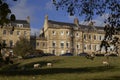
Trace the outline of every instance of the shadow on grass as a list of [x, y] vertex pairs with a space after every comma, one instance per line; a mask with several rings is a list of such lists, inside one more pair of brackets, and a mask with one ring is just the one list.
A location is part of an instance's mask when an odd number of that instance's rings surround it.
[[90, 67], [76, 68], [54, 68], [50, 67], [52, 68], [35, 69], [25, 70], [27, 69], [23, 70], [2, 70], [0, 71], [0, 75], [14, 76], [19, 75], [28, 75], [26, 76], [33, 75], [39, 75], [52, 74], [67, 73], [93, 73], [98, 72], [107, 71], [111, 70], [115, 68], [114, 66], [110, 66], [109, 68], [104, 66], [100, 66], [96, 67]]
[[[110, 77], [103, 78], [95, 79], [86, 79], [89, 80], [120, 80], [120, 76], [112, 76]], [[119, 75], [119, 74], [118, 73], [118, 75]]]

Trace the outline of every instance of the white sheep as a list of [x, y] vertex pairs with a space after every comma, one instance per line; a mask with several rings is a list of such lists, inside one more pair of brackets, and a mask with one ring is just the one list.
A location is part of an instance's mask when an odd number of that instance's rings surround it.
[[51, 63], [47, 63], [47, 67], [50, 67], [54, 65]]
[[107, 61], [103, 61], [102, 63], [104, 64], [102, 65], [109, 66], [109, 62]]
[[40, 64], [36, 63], [35, 65], [34, 63], [34, 68], [39, 68], [40, 66]]

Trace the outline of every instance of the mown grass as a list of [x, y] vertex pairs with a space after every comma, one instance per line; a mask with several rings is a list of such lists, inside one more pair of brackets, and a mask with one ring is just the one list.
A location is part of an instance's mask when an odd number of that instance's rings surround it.
[[[93, 60], [87, 59], [84, 57], [77, 56], [69, 57], [57, 56], [53, 56], [51, 57], [47, 57], [35, 58], [23, 60], [18, 61], [13, 65], [12, 65], [1, 67], [0, 72], [0, 80], [35, 80], [33, 79], [38, 80], [119, 80], [120, 78], [120, 57], [111, 57], [109, 58], [110, 66], [108, 67], [103, 65], [102, 62], [104, 59], [105, 61], [105, 57], [97, 57]], [[33, 64], [35, 64], [36, 63], [40, 63], [41, 65], [42, 66], [38, 69], [33, 69]], [[53, 65], [52, 67], [48, 67], [47, 68], [46, 63], [51, 62], [53, 63]]]

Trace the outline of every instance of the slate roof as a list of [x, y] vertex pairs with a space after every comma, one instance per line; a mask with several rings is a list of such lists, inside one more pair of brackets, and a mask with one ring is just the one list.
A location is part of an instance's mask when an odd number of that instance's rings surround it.
[[29, 28], [30, 26], [30, 24], [25, 20], [15, 20], [17, 21], [12, 21], [11, 24], [12, 26], [16, 27], [18, 23], [19, 24], [23, 24], [23, 27]]
[[[73, 28], [78, 26], [73, 23], [61, 22], [50, 20], [48, 20], [48, 23], [49, 27], [60, 28], [62, 28], [66, 26], [69, 28], [72, 28], [73, 26]], [[79, 26], [78, 28], [83, 30], [88, 29], [92, 29], [90, 30], [94, 29], [99, 30], [103, 30], [105, 28], [103, 27], [97, 26], [93, 26], [91, 27], [87, 25], [78, 24], [80, 25]]]
[[70, 28], [71, 27], [75, 27], [76, 25], [72, 23], [62, 22], [55, 21], [51, 20], [48, 20], [48, 23], [49, 27], [62, 28], [66, 26]]

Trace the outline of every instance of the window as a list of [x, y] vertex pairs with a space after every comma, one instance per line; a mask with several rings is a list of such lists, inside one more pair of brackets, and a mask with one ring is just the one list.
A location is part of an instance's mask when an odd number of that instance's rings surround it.
[[100, 49], [100, 45], [98, 45], [100, 44], [96, 45], [96, 50], [99, 50]]
[[54, 31], [52, 31], [52, 34], [55, 35], [57, 33]]
[[87, 50], [87, 45], [84, 45], [84, 49]]
[[102, 40], [102, 36], [99, 36], [99, 40]]
[[3, 35], [6, 35], [6, 30], [3, 30]]
[[6, 40], [3, 40], [3, 45], [6, 46]]
[[11, 39], [10, 41], [10, 47], [14, 46], [13, 45], [13, 41]]
[[67, 48], [69, 48], [69, 42], [67, 42], [66, 45]]
[[44, 41], [42, 45], [43, 45], [44, 48], [45, 45]]
[[97, 47], [98, 46], [94, 45], [94, 49], [96, 52]]
[[80, 34], [76, 33], [76, 36], [79, 37], [79, 35]]
[[78, 45], [77, 43], [77, 49], [81, 48], [80, 47], [79, 43]]
[[69, 35], [70, 34], [69, 31], [66, 31], [66, 34]]
[[37, 42], [36, 45], [39, 46], [39, 42]]
[[89, 39], [91, 39], [91, 35], [89, 35]]
[[24, 36], [26, 36], [27, 32], [25, 30], [24, 32]]
[[17, 35], [20, 35], [20, 31], [17, 31]]
[[10, 34], [11, 35], [13, 35], [13, 31], [11, 29]]
[[91, 50], [91, 45], [88, 46], [89, 50]]
[[56, 42], [54, 41], [53, 40], [52, 47], [55, 47], [56, 46]]
[[23, 27], [23, 24], [17, 24], [17, 27]]
[[64, 32], [62, 30], [61, 35], [64, 35]]
[[65, 47], [64, 46], [64, 42], [61, 42], [61, 48]]
[[52, 50], [52, 54], [55, 54], [55, 50]]
[[96, 35], [94, 35], [94, 40], [96, 40]]
[[86, 37], [87, 38], [85, 34], [84, 33], [84, 38], [86, 41]]

